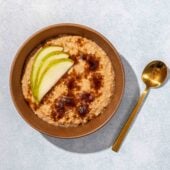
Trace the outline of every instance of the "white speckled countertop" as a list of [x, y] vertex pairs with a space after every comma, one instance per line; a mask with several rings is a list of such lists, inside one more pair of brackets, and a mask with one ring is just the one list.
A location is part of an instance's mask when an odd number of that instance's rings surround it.
[[[141, 1], [133, 0], [78, 0], [24, 0], [0, 0], [0, 94], [0, 170], [50, 170], [54, 169], [61, 170], [105, 170], [109, 169], [118, 170], [170, 170], [170, 82], [167, 82], [162, 88], [151, 91], [123, 145], [119, 153], [112, 152], [111, 145], [119, 131], [121, 126], [126, 119], [133, 107], [139, 95], [138, 93], [144, 89], [144, 85], [140, 79], [142, 70], [146, 64], [152, 60], [159, 59], [165, 62], [170, 67], [170, 0], [145, 0]], [[122, 57], [126, 73], [126, 91], [121, 105], [118, 111], [111, 121], [103, 128], [97, 132], [89, 136], [79, 139], [69, 140], [50, 138], [39, 133], [33, 129], [23, 121], [15, 109], [10, 97], [8, 81], [9, 77], [10, 66], [16, 52], [19, 47], [23, 42], [27, 38], [33, 33], [43, 27], [61, 22], [70, 22], [82, 24], [92, 27], [107, 37], [114, 45]]]

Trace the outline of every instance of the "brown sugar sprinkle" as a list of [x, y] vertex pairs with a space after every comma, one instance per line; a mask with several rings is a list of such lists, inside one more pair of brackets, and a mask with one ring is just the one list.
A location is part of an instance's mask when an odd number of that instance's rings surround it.
[[89, 111], [89, 106], [87, 104], [83, 103], [81, 104], [79, 104], [81, 105], [77, 107], [77, 111], [80, 117], [84, 117]]
[[51, 117], [55, 122], [57, 120], [56, 115], [57, 115], [55, 111], [52, 111], [50, 117], [51, 115]]
[[88, 55], [84, 55], [83, 54], [82, 59], [86, 61], [88, 65], [88, 70], [90, 71], [94, 71], [98, 69], [99, 67], [99, 60], [95, 57], [97, 56], [93, 55], [87, 54]]
[[75, 89], [80, 90], [80, 87], [77, 82], [81, 79], [81, 75], [77, 74], [74, 68], [71, 73], [68, 75], [67, 76], [66, 80], [65, 78], [65, 83], [69, 91]]
[[97, 60], [91, 59], [87, 61], [89, 66], [89, 70], [93, 71], [97, 69], [99, 65], [99, 61]]
[[75, 75], [76, 76], [71, 75], [66, 79], [65, 83], [69, 91], [70, 90], [71, 90], [75, 88], [77, 89], [81, 89], [80, 88], [77, 83], [77, 79], [79, 79], [79, 77]]
[[103, 76], [99, 73], [94, 73], [93, 75], [92, 73], [91, 82], [91, 87], [95, 89], [96, 91], [100, 89], [102, 86], [103, 80]]
[[78, 38], [76, 42], [80, 47], [84, 45], [83, 44], [84, 40], [82, 38]]
[[64, 95], [60, 97], [58, 98], [60, 99], [56, 99], [54, 103], [56, 103], [51, 107], [53, 107], [51, 116], [55, 122], [57, 117], [59, 119], [63, 117], [65, 113], [69, 106], [70, 107], [74, 107], [75, 105], [75, 100], [74, 96], [70, 95], [64, 96]]
[[57, 100], [53, 103], [55, 103], [52, 111], [51, 117], [52, 117], [55, 122], [57, 118], [59, 119], [63, 117], [65, 112], [64, 102], [60, 99], [57, 101]]
[[81, 100], [89, 103], [90, 101], [91, 103], [94, 99], [94, 97], [93, 93], [87, 92], [85, 92], [81, 94], [80, 97]]
[[80, 80], [81, 79], [81, 75], [80, 74], [76, 74], [78, 75], [75, 75], [76, 80]]
[[72, 76], [70, 79], [66, 80], [66, 84], [68, 88], [68, 89], [72, 89], [75, 88], [75, 80]]
[[75, 103], [74, 96], [63, 96], [62, 101], [63, 101], [65, 106], [71, 106], [71, 107], [75, 106]]
[[77, 64], [78, 62], [78, 55], [71, 55], [68, 57], [74, 61], [74, 64]]

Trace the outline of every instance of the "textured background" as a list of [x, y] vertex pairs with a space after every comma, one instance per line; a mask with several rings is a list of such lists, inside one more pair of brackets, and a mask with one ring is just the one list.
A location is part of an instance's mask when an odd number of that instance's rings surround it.
[[[160, 89], [152, 90], [148, 98], [140, 112], [119, 153], [115, 153], [111, 151], [111, 144], [118, 133], [121, 126], [126, 119], [133, 107], [139, 95], [139, 92], [144, 89], [144, 85], [140, 79], [142, 70], [147, 63], [155, 59], [161, 59], [170, 66], [170, 0], [145, 0], [141, 1], [133, 0], [71, 0], [14, 0], [0, 0], [0, 170], [16, 170], [20, 169], [29, 170], [49, 170], [53, 169], [62, 170], [74, 170], [79, 169], [86, 170], [102, 170], [106, 169], [121, 170], [170, 170], [170, 164], [170, 82]], [[97, 30], [107, 37], [115, 46], [122, 57], [126, 73], [126, 91], [121, 106], [113, 119], [103, 128], [97, 132], [89, 136], [74, 140], [64, 140], [51, 138], [43, 135], [34, 130], [22, 120], [13, 105], [10, 96], [8, 83], [10, 66], [14, 56], [20, 45], [33, 33], [43, 27], [61, 22], [70, 22], [82, 24], [89, 26]]]

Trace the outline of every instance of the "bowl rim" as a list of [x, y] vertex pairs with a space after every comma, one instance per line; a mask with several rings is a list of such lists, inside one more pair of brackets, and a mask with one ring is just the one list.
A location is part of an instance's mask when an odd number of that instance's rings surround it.
[[[12, 60], [10, 67], [9, 82], [10, 91], [10, 95], [14, 104], [15, 108], [19, 114], [24, 120], [27, 123], [34, 129], [39, 132], [46, 135], [57, 138], [66, 139], [71, 139], [83, 137], [88, 135], [92, 134], [100, 129], [104, 126], [110, 121], [117, 111], [122, 101], [125, 90], [125, 72], [123, 64], [120, 56], [115, 48], [109, 40], [103, 35], [97, 31], [92, 28], [89, 27], [81, 24], [69, 23], [60, 23], [58, 24], [53, 24], [42, 28], [37, 31], [36, 31], [23, 42], [17, 50], [17, 51], [13, 59]], [[21, 51], [30, 40], [39, 34], [47, 30], [57, 27], [61, 27], [63, 26], [67, 26], [78, 27], [84, 30], [88, 30], [94, 34], [96, 34], [104, 40], [113, 50], [119, 62], [122, 74], [122, 87], [118, 102], [116, 103], [118, 103], [114, 109], [114, 110], [107, 119], [96, 128], [88, 131], [88, 132], [85, 133], [80, 135], [68, 136], [60, 136], [47, 133], [49, 132], [44, 131], [40, 128], [36, 127], [26, 119], [22, 112], [20, 110], [16, 101], [15, 100], [13, 91], [12, 86], [12, 76], [14, 71], [14, 67], [17, 61], [19, 55]], [[26, 61], [26, 58], [25, 59]]]

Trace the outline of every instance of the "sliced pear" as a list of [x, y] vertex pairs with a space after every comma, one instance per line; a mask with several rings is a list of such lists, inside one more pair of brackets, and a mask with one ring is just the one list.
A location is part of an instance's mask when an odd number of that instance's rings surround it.
[[66, 58], [68, 59], [56, 59], [55, 61], [51, 61], [46, 68], [42, 74], [40, 78], [39, 84], [38, 85], [35, 90], [35, 97], [37, 102], [39, 103], [47, 92], [52, 88], [65, 73], [71, 68], [74, 63], [73, 60]]
[[35, 85], [33, 86], [37, 86], [39, 84], [40, 78], [43, 73], [48, 66], [50, 62], [57, 60], [55, 59], [69, 58], [69, 55], [67, 53], [56, 51], [58, 52], [54, 51], [56, 52], [52, 52], [47, 55], [46, 54], [46, 58], [45, 56], [42, 61], [41, 66], [39, 66], [37, 73], [36, 79], [35, 81]]
[[33, 65], [30, 80], [31, 78], [31, 88], [33, 89], [34, 87], [37, 74], [37, 72], [39, 68], [39, 65], [40, 67], [43, 59], [44, 58], [49, 54], [49, 53], [57, 51], [63, 51], [63, 48], [58, 46], [48, 46], [43, 48], [42, 48], [39, 50], [37, 52], [34, 57], [35, 57]]

